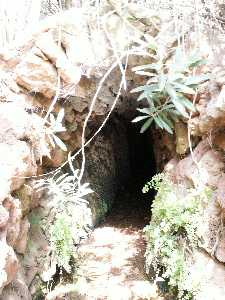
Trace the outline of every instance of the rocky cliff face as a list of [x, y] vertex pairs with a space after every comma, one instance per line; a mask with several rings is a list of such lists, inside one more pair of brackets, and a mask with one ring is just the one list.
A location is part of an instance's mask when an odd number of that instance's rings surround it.
[[[160, 22], [152, 11], [143, 9], [139, 6], [131, 6], [129, 14], [134, 17], [127, 22], [121, 14], [107, 2], [102, 9], [105, 16], [99, 25], [94, 12], [85, 13], [80, 9], [69, 10], [60, 16], [55, 16], [43, 21], [37, 31], [17, 48], [0, 54], [0, 171], [0, 242], [1, 246], [0, 283], [1, 299], [24, 299], [31, 299], [36, 292], [40, 275], [44, 281], [40, 267], [47, 260], [48, 266], [48, 240], [38, 225], [40, 220], [45, 219], [48, 214], [46, 198], [33, 188], [35, 176], [58, 167], [67, 160], [67, 153], [57, 147], [51, 147], [49, 136], [43, 121], [51, 103], [56, 102], [51, 111], [56, 116], [63, 106], [65, 113], [64, 124], [66, 131], [59, 134], [60, 139], [66, 144], [68, 151], [75, 152], [80, 148], [83, 125], [93, 99], [95, 100], [85, 137], [87, 141], [93, 135], [112, 106], [118, 93], [116, 112], [124, 116], [133, 114], [136, 106], [134, 96], [128, 92], [135, 86], [140, 85], [144, 80], [130, 71], [134, 66], [152, 61], [148, 56], [140, 56], [142, 48], [136, 46], [146, 34], [156, 35], [158, 26], [165, 26], [168, 18], [164, 18], [165, 22]], [[204, 182], [215, 190], [213, 203], [207, 209], [206, 219], [205, 250], [204, 258], [213, 266], [210, 276], [225, 274], [225, 269], [218, 262], [225, 262], [223, 225], [218, 233], [224, 211], [224, 157], [225, 143], [223, 135], [225, 124], [224, 107], [223, 43], [222, 39], [218, 40], [216, 53], [206, 37], [202, 41], [210, 50], [209, 67], [217, 76], [202, 90], [196, 104], [197, 112], [190, 120], [177, 124], [175, 137], [154, 130], [153, 135], [157, 165], [160, 170], [172, 158], [167, 167], [173, 180], [181, 181], [194, 186], [199, 176], [199, 168]], [[95, 144], [90, 144], [86, 151], [87, 160], [85, 178], [92, 183], [97, 193], [89, 199], [94, 224], [108, 210], [114, 198], [117, 182], [123, 180], [120, 176], [126, 173], [127, 165], [126, 161], [127, 145], [125, 129], [120, 123], [108, 126], [97, 136]], [[194, 156], [188, 155], [189, 149], [187, 126], [190, 126], [194, 141], [197, 146], [194, 151]], [[118, 92], [126, 62], [126, 89]], [[175, 41], [173, 34], [164, 37], [170, 45]], [[211, 289], [218, 288], [218, 281], [210, 279]], [[216, 261], [209, 256], [213, 250]], [[154, 23], [148, 22], [150, 15]], [[224, 287], [220, 281], [221, 291]], [[220, 56], [220, 62], [215, 61]], [[106, 80], [101, 80], [104, 75]]]
[[[40, 175], [47, 170], [58, 167], [67, 160], [67, 153], [57, 147], [52, 148], [49, 142], [49, 138], [43, 120], [56, 94], [58, 98], [52, 110], [56, 116], [63, 106], [65, 111], [64, 125], [67, 130], [60, 134], [60, 138], [67, 146], [68, 151], [77, 151], [81, 144], [81, 136], [83, 124], [89, 107], [99, 85], [101, 88], [96, 100], [90, 119], [96, 126], [88, 126], [86, 137], [90, 137], [94, 134], [93, 129], [98, 129], [98, 118], [103, 117], [108, 113], [115, 100], [121, 80], [121, 72], [111, 44], [112, 39], [117, 44], [117, 50], [120, 56], [128, 45], [132, 45], [134, 39], [141, 36], [145, 27], [140, 23], [141, 30], [124, 26], [122, 19], [116, 14], [112, 14], [104, 21], [104, 29], [98, 27], [93, 16], [84, 14], [79, 9], [66, 12], [61, 18], [53, 17], [43, 22], [35, 34], [27, 39], [18, 49], [10, 50], [1, 54], [0, 63], [1, 71], [0, 92], [0, 120], [2, 125], [0, 132], [1, 171], [0, 212], [0, 243], [2, 244], [0, 290], [3, 294], [1, 299], [20, 299], [21, 294], [24, 299], [31, 299], [36, 290], [39, 275], [44, 280], [42, 264], [48, 264], [48, 240], [38, 224], [47, 217], [50, 209], [46, 207], [46, 197], [41, 193], [37, 193], [33, 187], [35, 180], [32, 176]], [[126, 160], [127, 144], [124, 130], [122, 125], [115, 124], [104, 128], [104, 132], [98, 135], [95, 144], [88, 147], [86, 152], [87, 158], [86, 164], [90, 171], [85, 173], [85, 178], [91, 181], [96, 192], [89, 201], [92, 212], [92, 224], [103, 217], [105, 213], [111, 205], [116, 191], [116, 184], [124, 174], [128, 173]], [[117, 109], [120, 113], [134, 111], [135, 105], [131, 105], [128, 101], [128, 94], [135, 81], [135, 76], [131, 71], [131, 67], [140, 61], [140, 57], [134, 56], [129, 62], [128, 71], [126, 81], [128, 91], [123, 91], [118, 99]], [[108, 73], [106, 82], [101, 81], [102, 77], [113, 64], [112, 70]], [[111, 8], [106, 6], [106, 12]], [[122, 59], [121, 64], [126, 62]]]

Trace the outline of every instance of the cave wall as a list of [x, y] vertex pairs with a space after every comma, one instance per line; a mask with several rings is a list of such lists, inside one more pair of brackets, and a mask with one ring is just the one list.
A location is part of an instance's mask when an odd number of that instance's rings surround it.
[[[0, 121], [2, 125], [0, 131], [1, 174], [0, 179], [0, 241], [2, 251], [0, 269], [0, 292], [3, 292], [2, 300], [23, 295], [24, 299], [30, 299], [40, 281], [41, 273], [40, 266], [45, 261], [49, 248], [47, 239], [39, 230], [33, 235], [34, 228], [38, 223], [36, 216], [48, 213], [42, 209], [48, 203], [45, 198], [34, 190], [32, 177], [59, 167], [67, 158], [67, 153], [57, 147], [52, 149], [42, 120], [59, 88], [58, 81], [60, 77], [60, 89], [59, 98], [52, 110], [56, 116], [63, 106], [65, 111], [64, 125], [67, 130], [59, 135], [69, 151], [75, 152], [80, 147], [83, 123], [96, 90], [103, 75], [116, 60], [111, 40], [115, 42], [119, 54], [123, 53], [128, 45], [135, 53], [136, 41], [145, 34], [156, 35], [158, 30], [147, 22], [140, 22], [152, 16], [152, 10], [145, 10], [139, 5], [131, 7], [129, 12], [135, 15], [136, 19], [131, 21], [131, 26], [124, 24], [123, 19], [118, 13], [113, 13], [107, 18], [105, 26], [110, 33], [110, 39], [103, 25], [100, 32], [95, 18], [91, 13], [83, 15], [79, 9], [66, 12], [60, 18], [52, 17], [42, 22], [36, 32], [27, 38], [20, 47], [7, 50], [0, 54]], [[214, 209], [224, 209], [224, 119], [224, 58], [222, 34], [218, 34], [216, 48], [210, 44], [207, 35], [201, 37], [202, 46], [200, 50], [203, 55], [207, 52], [209, 62], [205, 71], [214, 70], [216, 75], [201, 91], [196, 104], [197, 112], [188, 122], [196, 145], [195, 156], [204, 171], [204, 181], [215, 190]], [[121, 176], [128, 173], [129, 166], [125, 157], [127, 152], [126, 130], [120, 122], [106, 126], [96, 139], [86, 150], [87, 157], [85, 179], [93, 183], [93, 189], [97, 191], [89, 201], [94, 213], [93, 222], [97, 221], [104, 216], [105, 211], [110, 207], [116, 192], [116, 185], [126, 179]], [[189, 154], [186, 119], [183, 123], [177, 124], [174, 137], [153, 129], [152, 133], [157, 169], [161, 171], [166, 163], [170, 161], [166, 168], [173, 180], [187, 183], [195, 186], [199, 175], [192, 157]], [[104, 83], [96, 101], [90, 120], [98, 124], [97, 120], [108, 113], [117, 93], [121, 78], [121, 70], [116, 66]], [[126, 76], [127, 89], [123, 89], [117, 103], [117, 111], [123, 113], [135, 110], [135, 96], [128, 92], [134, 87], [143, 83], [145, 78], [135, 75], [131, 68], [152, 61], [147, 57], [130, 54]], [[215, 240], [215, 233], [211, 226], [217, 227], [218, 218], [217, 213], [210, 211], [206, 237]], [[220, 239], [216, 257], [219, 261], [224, 263], [223, 239]], [[215, 270], [224, 274], [224, 269], [207, 254], [206, 259], [214, 266], [212, 277]], [[169, 46], [175, 42], [174, 32], [168, 30], [164, 38]], [[158, 26], [167, 26], [168, 15], [161, 22], [156, 18]], [[57, 46], [59, 25], [62, 30], [61, 45]], [[113, 8], [107, 3], [103, 10], [105, 14]], [[93, 134], [91, 127], [87, 127], [87, 138]], [[206, 243], [205, 249], [209, 253], [212, 246]], [[190, 48], [194, 44], [190, 38]], [[49, 261], [45, 263], [47, 270]], [[104, 180], [104, 186], [99, 184]], [[217, 288], [216, 283], [212, 288]], [[93, 173], [87, 172], [92, 169]]]
[[[130, 178], [130, 173], [129, 146], [127, 132], [126, 122], [116, 115], [113, 115], [101, 132], [91, 144], [86, 148], [85, 155], [86, 159], [85, 166], [85, 170], [83, 180], [85, 182], [89, 182], [94, 192], [87, 197], [92, 213], [92, 220], [94, 226], [101, 221], [112, 206], [115, 200], [119, 188], [127, 183]], [[74, 163], [75, 168], [80, 168], [81, 162], [81, 156]], [[98, 120], [94, 126], [90, 126], [90, 132], [94, 132], [95, 128], [101, 125]]]
[[[0, 55], [1, 80], [0, 85], [0, 120], [1, 124], [0, 137], [1, 167], [0, 186], [1, 218], [0, 227], [1, 233], [0, 238], [2, 253], [1, 258], [0, 285], [1, 299], [18, 298], [23, 294], [23, 299], [31, 299], [35, 293], [45, 276], [50, 263], [48, 254], [49, 246], [47, 238], [41, 229], [40, 222], [45, 221], [51, 209], [45, 196], [34, 189], [35, 180], [32, 176], [40, 175], [61, 165], [67, 158], [67, 153], [56, 147], [51, 147], [46, 129], [43, 125], [43, 119], [59, 87], [57, 82], [60, 77], [60, 98], [56, 103], [52, 111], [55, 117], [63, 106], [65, 111], [64, 125], [67, 130], [59, 135], [61, 139], [67, 146], [68, 151], [74, 152], [80, 147], [82, 127], [91, 101], [96, 91], [102, 76], [109, 68], [114, 60], [113, 53], [107, 35], [103, 29], [96, 37], [98, 29], [94, 18], [82, 15], [80, 10], [66, 11], [60, 20], [55, 17], [43, 21], [35, 34], [27, 37], [20, 47], [9, 49]], [[96, 185], [97, 192], [93, 201], [94, 213], [94, 222], [105, 214], [106, 206], [110, 207], [112, 199], [115, 194], [115, 178], [119, 182], [124, 181], [121, 175], [127, 172], [118, 172], [118, 168], [127, 169], [125, 154], [127, 147], [123, 126], [115, 124], [109, 129], [105, 128], [106, 133], [98, 135], [96, 142], [87, 149], [87, 165], [92, 165], [93, 169], [99, 171], [97, 177], [92, 174], [86, 174], [88, 180], [94, 177], [94, 190]], [[121, 70], [116, 66], [104, 83], [98, 96], [90, 120], [97, 120], [98, 116], [104, 116], [109, 110], [118, 92], [121, 76]], [[107, 21], [107, 25], [112, 24], [109, 29], [113, 38], [119, 47], [118, 51], [123, 51], [127, 45], [132, 45], [133, 38], [140, 36], [148, 29], [140, 23], [139, 28], [131, 34], [130, 28], [125, 28], [121, 18], [115, 13]], [[127, 91], [123, 90], [118, 100], [117, 110], [125, 111], [131, 109], [133, 96], [128, 92], [136, 83], [142, 81], [131, 71], [131, 67], [147, 59], [135, 56], [129, 62], [126, 81], [127, 85]], [[60, 24], [62, 31], [62, 47], [58, 47], [58, 28]], [[99, 182], [103, 177], [107, 187], [103, 190]], [[101, 149], [98, 161], [95, 156]], [[92, 135], [88, 128], [86, 136]], [[130, 97], [130, 102], [122, 101]]]

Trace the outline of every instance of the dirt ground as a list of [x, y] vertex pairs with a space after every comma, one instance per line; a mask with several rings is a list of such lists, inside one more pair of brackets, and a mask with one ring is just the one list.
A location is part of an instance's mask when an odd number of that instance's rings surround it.
[[80, 255], [84, 258], [80, 266], [79, 273], [85, 279], [86, 285], [83, 293], [86, 296], [82, 299], [93, 300], [101, 300], [105, 299], [112, 300], [162, 300], [163, 298], [159, 296], [156, 286], [152, 283], [150, 283], [145, 273], [144, 261], [145, 243], [143, 236], [143, 228], [148, 222], [150, 218], [150, 203], [140, 195], [133, 194], [132, 192], [120, 192], [117, 202], [110, 213], [105, 219], [106, 220], [94, 230], [89, 240], [82, 245], [79, 250]]

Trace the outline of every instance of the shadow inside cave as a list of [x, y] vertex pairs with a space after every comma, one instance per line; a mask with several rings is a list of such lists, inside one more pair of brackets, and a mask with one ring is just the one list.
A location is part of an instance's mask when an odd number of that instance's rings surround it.
[[151, 215], [151, 204], [155, 194], [154, 190], [150, 190], [146, 195], [142, 191], [143, 186], [156, 174], [156, 164], [154, 154], [154, 148], [153, 140], [151, 136], [151, 130], [148, 130], [143, 133], [140, 133], [140, 125], [132, 123], [126, 120], [122, 120], [126, 125], [126, 132], [128, 147], [128, 155], [129, 173], [123, 183], [118, 187], [115, 199], [112, 207], [105, 219], [108, 225], [124, 228], [128, 228], [130, 226], [138, 228], [143, 228], [150, 221]]

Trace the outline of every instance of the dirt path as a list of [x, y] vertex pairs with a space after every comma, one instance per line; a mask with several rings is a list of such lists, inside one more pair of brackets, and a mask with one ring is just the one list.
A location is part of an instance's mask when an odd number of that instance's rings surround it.
[[84, 244], [80, 248], [80, 253], [83, 258], [79, 271], [79, 273], [86, 282], [84, 299], [91, 300], [101, 300], [105, 299], [112, 300], [135, 300], [139, 299], [154, 300], [164, 299], [158, 296], [155, 286], [148, 281], [144, 271], [144, 260], [145, 244], [142, 231], [143, 228], [149, 218], [148, 214], [143, 206], [136, 202], [129, 202], [125, 203], [121, 201], [122, 206], [118, 203], [111, 213], [101, 225], [93, 231], [91, 238]]

